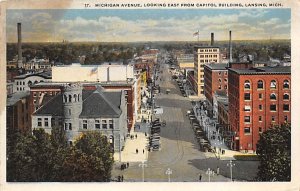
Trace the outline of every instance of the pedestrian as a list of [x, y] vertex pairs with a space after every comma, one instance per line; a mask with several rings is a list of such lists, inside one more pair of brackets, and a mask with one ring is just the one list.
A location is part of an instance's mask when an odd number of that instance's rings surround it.
[[145, 136], [147, 136], [147, 133], [145, 131]]
[[144, 153], [144, 148], [143, 150], [143, 155]]
[[129, 162], [127, 162], [127, 169], [129, 166]]
[[124, 180], [124, 176], [122, 174], [121, 178], [121, 182], [125, 181]]
[[136, 154], [138, 154], [138, 149], [136, 149]]
[[202, 174], [200, 174], [199, 179], [200, 182], [202, 179]]
[[136, 140], [137, 138], [137, 133], [135, 136]]
[[217, 165], [217, 169], [216, 172], [218, 176], [219, 174], [219, 167]]

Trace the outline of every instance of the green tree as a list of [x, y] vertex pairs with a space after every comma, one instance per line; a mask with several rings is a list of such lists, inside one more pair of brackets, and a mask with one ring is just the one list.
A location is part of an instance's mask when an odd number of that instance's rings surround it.
[[285, 124], [279, 126], [275, 126], [271, 128], [266, 131], [261, 135], [257, 145], [257, 153], [260, 161], [259, 170], [256, 178], [260, 181], [291, 181], [291, 128], [290, 124], [285, 123]]
[[63, 168], [63, 173], [62, 177], [63, 181], [91, 181], [98, 182], [100, 181], [105, 182], [110, 181], [113, 162], [113, 156], [107, 138], [98, 132], [88, 132], [81, 135], [81, 136], [73, 148], [72, 147], [70, 153], [64, 161]]

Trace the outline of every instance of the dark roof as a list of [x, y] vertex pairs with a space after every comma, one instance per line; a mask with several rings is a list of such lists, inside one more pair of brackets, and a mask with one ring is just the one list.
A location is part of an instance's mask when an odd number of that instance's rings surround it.
[[258, 75], [275, 74], [291, 74], [291, 67], [289, 66], [279, 66], [273, 67], [268, 66], [264, 67], [261, 67], [245, 69], [239, 69], [227, 68], [231, 71], [241, 75]]
[[46, 115], [59, 116], [63, 116], [63, 104], [62, 97], [61, 93], [59, 93], [55, 96], [44, 105], [35, 112], [34, 115]]
[[229, 66], [227, 64], [217, 63], [212, 63], [210, 64], [206, 64], [205, 63], [204, 68], [205, 66], [212, 70], [227, 70], [227, 66]]
[[83, 106], [82, 111], [80, 115], [80, 117], [116, 117], [120, 116], [121, 112], [120, 108], [121, 96], [121, 91], [117, 92], [102, 92], [98, 90], [94, 90], [92, 94], [90, 94], [87, 98], [83, 100]]
[[[82, 94], [83, 104], [82, 111], [79, 117], [113, 117], [111, 118], [119, 117], [121, 113], [120, 104], [121, 106], [121, 97], [122, 93], [121, 91], [107, 92], [102, 92], [102, 90], [98, 88], [97, 90], [83, 90], [83, 96]], [[33, 114], [36, 115], [46, 115], [59, 116], [63, 116], [63, 108], [62, 95], [63, 94], [59, 93]]]

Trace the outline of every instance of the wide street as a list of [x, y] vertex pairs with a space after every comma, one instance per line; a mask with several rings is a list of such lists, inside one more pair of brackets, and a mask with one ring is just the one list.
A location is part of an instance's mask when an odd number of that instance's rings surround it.
[[[163, 114], [155, 116], [166, 121], [166, 126], [161, 128], [161, 150], [159, 151], [147, 152], [148, 156], [148, 160], [144, 163], [148, 166], [144, 166], [144, 180], [147, 182], [155, 182], [168, 181], [167, 169], [170, 168], [172, 172], [169, 179], [173, 182], [199, 182], [199, 176], [202, 175], [202, 182], [207, 182], [209, 179], [207, 172], [208, 167], [216, 172], [218, 166], [220, 170], [220, 175], [215, 175], [210, 177], [210, 181], [230, 181], [230, 170], [227, 164], [230, 161], [222, 160], [218, 160], [213, 153], [204, 153], [199, 150], [199, 145], [196, 140], [189, 120], [185, 113], [192, 108], [189, 98], [183, 97], [175, 80], [172, 80], [167, 64], [160, 65], [160, 70], [156, 84], [159, 84], [161, 88], [161, 92], [155, 96], [155, 105], [163, 108]], [[252, 180], [255, 176], [257, 166], [257, 162], [249, 161], [234, 161], [235, 165], [233, 168], [233, 178], [240, 180]], [[123, 174], [124, 178], [124, 181], [142, 181], [143, 173], [141, 162], [131, 162], [128, 169], [121, 171], [114, 168], [113, 175]], [[170, 93], [166, 95], [166, 89], [170, 89]]]

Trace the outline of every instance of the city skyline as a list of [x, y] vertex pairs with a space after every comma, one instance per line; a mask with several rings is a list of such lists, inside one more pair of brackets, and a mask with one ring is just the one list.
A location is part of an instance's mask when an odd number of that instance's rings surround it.
[[286, 39], [290, 39], [291, 17], [290, 9], [203, 9], [199, 10], [181, 9], [137, 9], [119, 10], [115, 9], [105, 10], [87, 10], [83, 9], [55, 10], [7, 10], [7, 42], [17, 42], [17, 23], [22, 22], [22, 32], [23, 42], [60, 42], [64, 40], [72, 42], [131, 42], [154, 41], [197, 41], [197, 37], [192, 34], [199, 30], [199, 41], [206, 41], [210, 39], [210, 33], [215, 32], [215, 41], [224, 40], [228, 40], [228, 31], [233, 30], [233, 39], [238, 40]]

